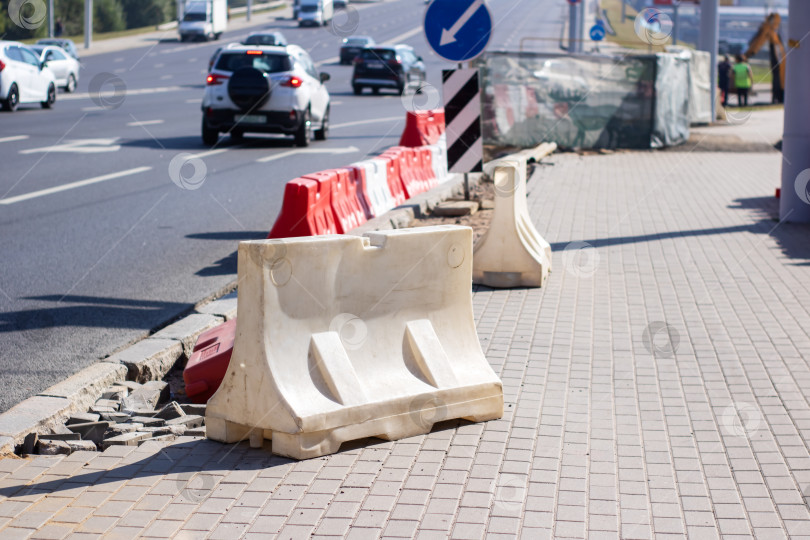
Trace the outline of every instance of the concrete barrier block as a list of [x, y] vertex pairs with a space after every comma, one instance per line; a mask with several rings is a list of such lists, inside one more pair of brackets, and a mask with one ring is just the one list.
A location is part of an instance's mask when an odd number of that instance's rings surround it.
[[336, 452], [342, 442], [373, 436], [389, 440], [427, 433], [436, 422], [459, 418], [482, 421], [503, 416], [503, 386], [483, 355], [475, 330], [470, 290], [472, 270], [472, 230], [466, 227], [441, 226], [368, 233], [366, 237], [345, 236], [242, 242], [238, 251], [239, 315], [233, 354], [225, 379], [206, 407], [207, 437], [229, 443], [250, 439], [254, 447], [271, 438], [273, 453], [302, 460]]
[[521, 287], [543, 287], [551, 267], [551, 248], [535, 228], [530, 217], [526, 200], [526, 185], [524, 176], [519, 173], [520, 167], [526, 168], [525, 160], [511, 162], [501, 161], [499, 166], [494, 170], [494, 179], [496, 196], [494, 213], [489, 229], [476, 247], [473, 260], [473, 283], [500, 288]]
[[101, 362], [87, 367], [61, 382], [39, 393], [40, 396], [61, 397], [69, 400], [72, 404], [72, 408], [76, 411], [85, 411], [101, 397], [105, 389], [120, 381], [126, 380], [127, 368], [119, 364]]
[[143, 340], [107, 358], [104, 362], [117, 363], [126, 366], [128, 373], [128, 378], [143, 383], [152, 380], [159, 380], [169, 372], [176, 362], [183, 354], [183, 343], [174, 339], [157, 339], [153, 338]]

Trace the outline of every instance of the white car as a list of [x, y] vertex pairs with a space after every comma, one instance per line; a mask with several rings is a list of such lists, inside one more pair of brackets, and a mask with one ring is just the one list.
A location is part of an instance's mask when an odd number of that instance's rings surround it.
[[330, 96], [324, 84], [330, 77], [328, 73], [319, 73], [307, 52], [296, 44], [284, 47], [266, 46], [235, 46], [222, 49], [217, 56], [207, 77], [207, 83], [202, 103], [202, 140], [208, 146], [217, 142], [220, 133], [229, 133], [234, 140], [240, 140], [245, 132], [279, 133], [293, 135], [298, 146], [308, 146], [314, 132], [314, 139], [325, 140], [328, 133], [330, 106]]
[[79, 78], [79, 74], [80, 64], [76, 59], [70, 56], [60, 48], [53, 46], [34, 45], [30, 47], [39, 54], [40, 61], [47, 64], [47, 66], [54, 74], [57, 86], [70, 93], [75, 91]]
[[41, 63], [37, 54], [29, 47], [21, 43], [12, 41], [0, 41], [0, 102], [6, 110], [12, 111], [16, 110], [19, 104], [39, 102], [43, 108], [51, 108], [56, 100], [56, 84], [53, 72], [45, 65]]

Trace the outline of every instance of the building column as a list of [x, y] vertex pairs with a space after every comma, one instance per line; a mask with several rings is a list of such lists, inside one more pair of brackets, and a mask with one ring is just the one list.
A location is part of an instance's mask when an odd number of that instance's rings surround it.
[[810, 30], [810, 3], [806, 0], [791, 0], [789, 5], [788, 26], [788, 41], [786, 57], [786, 82], [785, 87], [782, 177], [780, 201], [780, 219], [796, 223], [810, 223], [810, 102], [808, 102], [807, 90], [810, 85], [810, 39], [802, 39]]

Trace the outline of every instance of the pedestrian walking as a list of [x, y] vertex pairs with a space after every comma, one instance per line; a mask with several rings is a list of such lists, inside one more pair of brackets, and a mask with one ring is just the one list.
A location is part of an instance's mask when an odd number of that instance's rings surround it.
[[728, 55], [724, 55], [723, 60], [718, 65], [718, 85], [722, 95], [722, 107], [728, 107], [728, 96], [730, 84], [730, 75], [732, 68]]
[[738, 99], [738, 106], [748, 106], [748, 94], [753, 82], [753, 74], [750, 66], [742, 55], [735, 55], [736, 62], [733, 67], [734, 82]]
[[54, 26], [54, 35], [55, 37], [59, 37], [62, 35], [63, 31], [63, 25], [61, 19], [62, 18], [57, 18], [57, 19]]

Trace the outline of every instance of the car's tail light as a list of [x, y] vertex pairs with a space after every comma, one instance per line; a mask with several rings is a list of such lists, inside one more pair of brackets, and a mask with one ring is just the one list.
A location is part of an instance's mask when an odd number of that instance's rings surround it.
[[388, 63], [390, 65], [400, 65], [401, 63], [401, 58], [398, 56], [396, 56], [396, 57], [389, 60]]
[[298, 88], [302, 85], [303, 81], [299, 78], [295, 76], [291, 76], [282, 82], [281, 81], [281, 86], [296, 88]]
[[230, 77], [226, 75], [216, 74], [209, 74], [206, 80], [206, 84], [209, 86], [216, 85], [220, 85], [224, 83]]
[[356, 64], [362, 64], [364, 63], [364, 59], [360, 56], [358, 56], [354, 58], [353, 63]]
[[0, 62], [0, 71], [1, 71], [5, 68], [5, 64], [4, 64], [1, 59]]
[[249, 50], [245, 52], [247, 53], [245, 54], [252, 55], [261, 55], [264, 53], [260, 50]]

